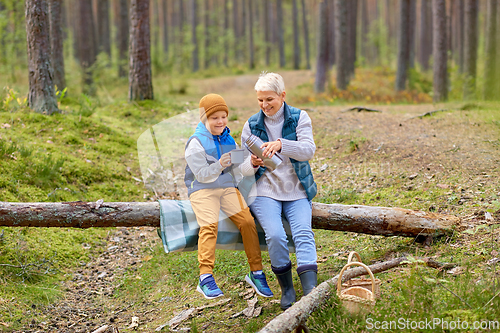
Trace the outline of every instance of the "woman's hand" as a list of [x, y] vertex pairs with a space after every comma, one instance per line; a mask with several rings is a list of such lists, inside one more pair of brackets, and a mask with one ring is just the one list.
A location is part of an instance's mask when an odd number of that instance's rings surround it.
[[223, 168], [227, 168], [228, 167], [232, 164], [231, 161], [230, 152], [223, 154], [219, 160], [219, 162]]
[[263, 156], [266, 157], [272, 158], [276, 152], [280, 152], [282, 147], [282, 144], [280, 140], [276, 140], [278, 141], [266, 142], [259, 148], [265, 148], [263, 152]]
[[256, 167], [260, 166], [264, 166], [263, 160], [257, 156], [252, 154], [251, 156], [251, 160], [252, 166]]

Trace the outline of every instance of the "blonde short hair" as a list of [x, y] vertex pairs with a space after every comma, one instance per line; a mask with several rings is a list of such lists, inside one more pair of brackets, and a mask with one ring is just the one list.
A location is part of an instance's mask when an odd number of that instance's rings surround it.
[[259, 77], [254, 87], [255, 91], [273, 91], [279, 95], [281, 95], [285, 90], [285, 85], [282, 76], [276, 73], [269, 73], [263, 72]]

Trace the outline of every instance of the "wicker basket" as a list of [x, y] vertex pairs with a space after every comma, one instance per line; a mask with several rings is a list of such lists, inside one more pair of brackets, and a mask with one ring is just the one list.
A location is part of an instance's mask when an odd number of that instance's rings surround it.
[[[371, 291], [372, 287], [371, 289], [372, 280], [369, 278], [360, 277], [362, 278], [357, 278], [351, 279], [347, 281], [342, 284], [342, 290], [353, 287], [361, 287]], [[375, 283], [374, 290], [374, 295], [376, 299], [380, 297], [380, 290], [381, 280], [375, 277], [374, 282]], [[351, 251], [348, 257], [348, 263], [351, 263], [354, 256], [356, 256], [358, 262], [362, 262], [360, 255], [357, 252]]]
[[[350, 262], [344, 266], [339, 275], [337, 283], [337, 294], [339, 298], [342, 302], [345, 308], [351, 313], [355, 313], [366, 312], [370, 311], [375, 304], [374, 288], [375, 288], [374, 278], [373, 274], [369, 268], [364, 264], [360, 262]], [[372, 289], [371, 291], [365, 288], [357, 286], [352, 287], [342, 290], [341, 286], [342, 278], [344, 271], [349, 267], [354, 265], [364, 267], [367, 271], [371, 277]]]

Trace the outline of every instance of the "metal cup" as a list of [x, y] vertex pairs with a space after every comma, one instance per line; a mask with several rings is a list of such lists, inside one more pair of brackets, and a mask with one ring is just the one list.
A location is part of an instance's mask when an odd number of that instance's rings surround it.
[[235, 164], [239, 164], [243, 163], [244, 159], [244, 150], [242, 149], [235, 149], [230, 151], [231, 163]]
[[246, 148], [255, 155], [262, 159], [264, 164], [270, 171], [274, 171], [282, 162], [282, 158], [275, 153], [272, 158], [267, 157], [263, 157], [262, 153], [264, 149], [260, 148], [264, 142], [258, 137], [252, 134], [246, 139], [245, 144]]

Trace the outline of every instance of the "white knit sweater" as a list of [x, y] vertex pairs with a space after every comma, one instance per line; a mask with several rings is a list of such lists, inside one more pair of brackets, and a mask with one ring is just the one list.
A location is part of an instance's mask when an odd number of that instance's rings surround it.
[[[282, 105], [278, 112], [272, 116], [266, 116], [264, 120], [264, 124], [270, 141], [280, 140], [282, 144], [280, 155], [284, 161], [274, 171], [266, 170], [257, 182], [257, 195], [271, 198], [280, 201], [290, 201], [307, 198], [305, 191], [296, 174], [290, 159], [291, 158], [301, 161], [307, 161], [313, 158], [316, 148], [313, 137], [312, 126], [311, 120], [306, 111], [301, 111], [296, 130], [297, 137], [297, 141], [293, 141], [282, 138], [282, 130], [284, 122], [284, 105]], [[247, 138], [252, 134], [247, 120], [243, 128], [241, 142], [245, 142]], [[242, 169], [251, 167], [255, 173], [259, 168], [253, 168], [248, 162], [241, 165], [243, 174], [247, 174], [252, 171]]]

